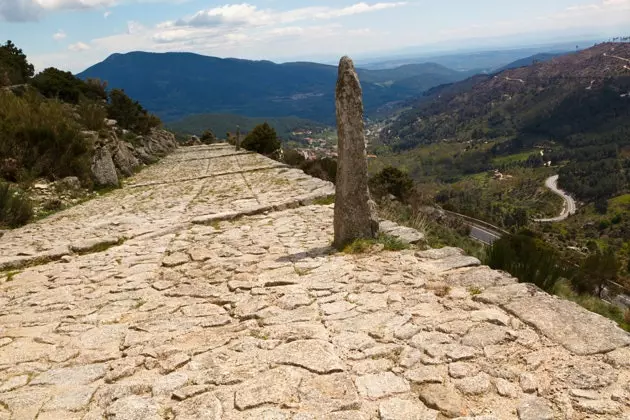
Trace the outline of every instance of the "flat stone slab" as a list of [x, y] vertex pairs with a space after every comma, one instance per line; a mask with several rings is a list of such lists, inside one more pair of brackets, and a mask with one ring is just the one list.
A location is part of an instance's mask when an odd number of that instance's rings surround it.
[[618, 348], [630, 345], [630, 335], [618, 327], [614, 322], [594, 313], [585, 310], [575, 303], [541, 294], [535, 297], [517, 299], [507, 304], [504, 308], [554, 341], [561, 344], [570, 351], [578, 355], [591, 355], [609, 352]]
[[344, 370], [344, 364], [335, 353], [334, 346], [327, 342], [319, 340], [298, 340], [282, 345], [275, 349], [274, 354], [274, 361], [277, 363], [298, 366], [316, 373], [324, 374], [336, 372], [340, 372]]
[[356, 378], [356, 384], [360, 395], [372, 399], [376, 399], [391, 395], [408, 392], [410, 389], [409, 383], [404, 379], [391, 372], [384, 372], [386, 373], [374, 374], [370, 374]]

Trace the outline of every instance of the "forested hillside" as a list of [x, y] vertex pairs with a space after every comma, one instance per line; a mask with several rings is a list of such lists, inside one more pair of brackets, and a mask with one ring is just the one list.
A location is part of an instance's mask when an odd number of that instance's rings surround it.
[[[302, 62], [279, 64], [268, 61], [254, 61], [234, 59], [223, 59], [187, 53], [155, 53], [136, 52], [125, 54], [115, 54], [79, 74], [80, 79], [98, 78], [120, 87], [143, 103], [148, 109], [167, 121], [177, 120], [190, 115], [209, 113], [234, 114], [252, 117], [282, 117], [293, 116], [330, 124], [334, 124], [334, 91], [337, 75], [337, 67], [322, 64]], [[471, 74], [458, 72], [436, 64], [429, 63], [405, 66], [390, 70], [361, 70], [360, 75], [363, 87], [368, 116], [386, 104], [411, 98], [434, 86], [464, 79]]]
[[[430, 96], [416, 102], [412, 110], [400, 116], [391, 126], [382, 140], [393, 152], [403, 152], [422, 145], [446, 142], [469, 144], [468, 149], [473, 152], [461, 157], [457, 170], [461, 173], [475, 173], [494, 168], [492, 159], [538, 148], [545, 151], [545, 159], [563, 165], [560, 169], [560, 184], [585, 202], [610, 198], [628, 190], [630, 160], [630, 43], [604, 43], [582, 52], [555, 57], [548, 61], [477, 78], [431, 90]], [[483, 144], [493, 144], [489, 148]]]

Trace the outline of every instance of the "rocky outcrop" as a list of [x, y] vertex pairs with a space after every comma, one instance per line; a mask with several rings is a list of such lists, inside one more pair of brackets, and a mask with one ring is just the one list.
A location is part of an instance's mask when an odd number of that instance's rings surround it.
[[96, 147], [92, 161], [91, 170], [95, 185], [99, 187], [105, 187], [118, 186], [119, 184], [118, 176], [116, 170], [109, 148], [105, 146]]
[[120, 177], [128, 177], [134, 174], [144, 164], [154, 163], [177, 148], [177, 143], [173, 134], [164, 130], [154, 129], [148, 135], [138, 136], [131, 142], [121, 140], [118, 134], [127, 133], [123, 130], [117, 129], [115, 125], [110, 125], [112, 120], [108, 120], [108, 124], [111, 128], [106, 138], [99, 138], [94, 132], [86, 132], [85, 135], [91, 135], [95, 137], [95, 150], [92, 167], [92, 173], [96, 186], [118, 186]]
[[363, 113], [362, 89], [352, 61], [349, 57], [343, 57], [340, 62], [336, 92], [336, 109], [338, 133], [338, 154], [335, 211], [334, 218], [335, 246], [339, 249], [357, 239], [374, 237], [378, 232], [378, 217], [375, 211], [375, 206], [369, 197], [365, 132]]
[[125, 176], [131, 176], [141, 164], [137, 157], [134, 154], [134, 147], [130, 143], [118, 141], [113, 152], [113, 160], [116, 167], [121, 174]]

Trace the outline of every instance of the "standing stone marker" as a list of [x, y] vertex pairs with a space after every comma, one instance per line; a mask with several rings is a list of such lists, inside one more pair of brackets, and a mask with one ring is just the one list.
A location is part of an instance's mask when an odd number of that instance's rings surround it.
[[235, 144], [236, 151], [239, 151], [240, 149], [240, 126], [237, 126], [237, 128]]
[[336, 111], [338, 134], [338, 151], [335, 208], [334, 207], [334, 246], [339, 250], [356, 239], [367, 238], [374, 238], [378, 232], [378, 221], [375, 205], [371, 200], [368, 188], [368, 178], [365, 133], [363, 115], [362, 89], [352, 61], [349, 57], [343, 57], [340, 61], [338, 72], [338, 79], [336, 89]]

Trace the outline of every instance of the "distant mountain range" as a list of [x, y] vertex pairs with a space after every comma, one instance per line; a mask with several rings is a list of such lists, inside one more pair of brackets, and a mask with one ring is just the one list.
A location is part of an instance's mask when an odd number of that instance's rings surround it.
[[[304, 62], [278, 64], [268, 61], [255, 61], [235, 59], [223, 59], [188, 53], [156, 53], [135, 52], [126, 54], [116, 54], [78, 74], [79, 79], [96, 78], [107, 81], [110, 86], [124, 89], [126, 93], [143, 104], [146, 108], [168, 122], [180, 119], [190, 115], [208, 113], [234, 114], [252, 117], [280, 117], [293, 116], [330, 124], [334, 123], [334, 95], [337, 72], [336, 66]], [[367, 115], [373, 115], [383, 106], [417, 96], [432, 87], [465, 79], [473, 73], [455, 71], [438, 64], [426, 63], [408, 65], [386, 70], [359, 70]]]
[[404, 153], [423, 145], [446, 142], [477, 144], [495, 143], [492, 149], [475, 155], [469, 170], [479, 172], [492, 167], [486, 165], [495, 156], [530, 150], [535, 146], [547, 148], [546, 158], [555, 162], [569, 162], [559, 169], [561, 186], [586, 201], [608, 198], [630, 190], [630, 43], [604, 43], [579, 52], [552, 57], [544, 56], [542, 61], [523, 67], [519, 66], [535, 59], [531, 57], [515, 64], [515, 68], [488, 75], [478, 75], [464, 81], [433, 88], [422, 98], [405, 104], [411, 109], [403, 113], [383, 132], [388, 134], [381, 140], [395, 153]]

